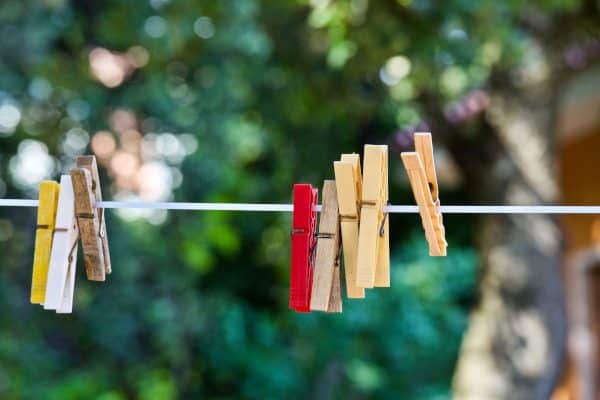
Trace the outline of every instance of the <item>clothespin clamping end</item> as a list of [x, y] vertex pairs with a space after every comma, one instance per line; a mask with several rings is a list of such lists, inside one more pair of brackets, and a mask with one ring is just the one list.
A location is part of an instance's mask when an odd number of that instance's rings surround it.
[[389, 219], [385, 208], [388, 202], [388, 145], [365, 145], [364, 152], [364, 164], [358, 247], [356, 285], [363, 288], [390, 287]]
[[340, 278], [341, 247], [340, 242], [340, 227], [336, 184], [335, 180], [325, 180], [322, 191], [322, 206], [317, 237], [316, 254], [310, 306], [311, 310], [341, 313], [342, 309]]
[[74, 211], [74, 194], [70, 175], [61, 176], [57, 211], [49, 266], [48, 271], [45, 297], [44, 302], [44, 309], [56, 310], [57, 313], [71, 313], [72, 309], [79, 232]]
[[57, 210], [59, 187], [59, 183], [52, 181], [41, 181], [39, 188], [39, 200], [34, 254], [31, 291], [30, 300], [32, 304], [44, 304], [49, 264], [50, 260]]
[[77, 167], [72, 169], [70, 173], [75, 195], [75, 211], [83, 247], [85, 268], [88, 280], [97, 281], [105, 281], [105, 274], [111, 274], [111, 267], [104, 215], [104, 210], [95, 207], [95, 203], [102, 200], [99, 176], [95, 156], [79, 156], [77, 160]]
[[295, 184], [293, 191], [293, 203], [291, 257], [290, 290], [289, 307], [298, 312], [310, 312], [311, 296], [315, 255], [316, 237], [315, 233], [316, 223], [316, 210], [318, 199], [318, 191], [309, 184]]
[[346, 294], [348, 298], [365, 298], [365, 289], [357, 285], [356, 275], [357, 271], [357, 254], [359, 235], [360, 205], [362, 190], [360, 159], [359, 154], [342, 154], [340, 161], [334, 161], [335, 181], [341, 229], [341, 234], [344, 262], [346, 289]]
[[416, 152], [406, 152], [400, 153], [409, 178], [422, 221], [429, 247], [429, 252], [431, 256], [446, 256], [447, 243], [445, 239], [445, 230], [443, 224], [443, 219], [440, 209], [439, 193], [434, 161], [432, 139], [430, 133], [414, 133], [414, 139]]

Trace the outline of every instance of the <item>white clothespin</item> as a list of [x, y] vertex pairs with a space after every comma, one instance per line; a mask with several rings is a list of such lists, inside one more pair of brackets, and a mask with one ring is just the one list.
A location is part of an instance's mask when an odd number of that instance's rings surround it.
[[72, 313], [72, 308], [79, 233], [75, 215], [73, 186], [69, 175], [61, 175], [56, 221], [53, 238], [44, 305], [44, 309], [56, 310], [57, 313]]

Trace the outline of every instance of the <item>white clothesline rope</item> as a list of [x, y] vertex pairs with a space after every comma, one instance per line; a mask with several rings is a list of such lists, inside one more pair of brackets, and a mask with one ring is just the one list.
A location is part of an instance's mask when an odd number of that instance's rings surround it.
[[[103, 201], [96, 204], [97, 208], [114, 209], [147, 209], [180, 210], [223, 211], [266, 212], [293, 212], [293, 204], [245, 203], [196, 203], [174, 202]], [[600, 214], [600, 206], [586, 206], [524, 205], [520, 206], [510, 205], [444, 205], [440, 207], [441, 213], [454, 214]], [[0, 199], [0, 207], [38, 207], [38, 200], [13, 199]], [[385, 210], [390, 213], [418, 213], [418, 207], [405, 205], [388, 205]], [[317, 206], [317, 211], [320, 211], [320, 206]]]

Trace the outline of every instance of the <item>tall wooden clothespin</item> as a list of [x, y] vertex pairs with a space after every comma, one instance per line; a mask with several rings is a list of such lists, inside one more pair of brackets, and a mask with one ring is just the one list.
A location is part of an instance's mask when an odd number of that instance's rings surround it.
[[72, 308], [79, 233], [74, 210], [74, 194], [70, 175], [61, 175], [57, 212], [48, 274], [44, 304], [44, 309], [56, 310], [57, 313], [70, 313]]
[[389, 227], [388, 217], [385, 211], [388, 201], [388, 145], [365, 145], [364, 152], [364, 165], [359, 234], [357, 262], [357, 286], [365, 288], [380, 287], [390, 287]]
[[32, 304], [43, 304], [45, 299], [48, 270], [52, 246], [52, 241], [56, 218], [59, 188], [59, 183], [52, 181], [41, 181], [39, 188], [39, 200], [34, 254], [32, 276], [32, 280], [30, 300]]
[[105, 274], [111, 274], [111, 267], [107, 236], [103, 209], [94, 207], [97, 202], [102, 200], [99, 176], [95, 156], [78, 156], [77, 161], [77, 168], [73, 168], [70, 173], [75, 195], [75, 210], [83, 248], [86, 273], [88, 280], [97, 281], [105, 281]]
[[431, 256], [446, 256], [447, 243], [445, 239], [445, 230], [443, 224], [442, 214], [439, 209], [440, 204], [438, 187], [434, 161], [432, 139], [430, 133], [414, 133], [414, 139], [416, 152], [406, 152], [400, 153], [409, 178], [414, 196], [418, 206], [429, 247], [429, 252]]
[[291, 246], [291, 267], [289, 307], [298, 312], [310, 312], [310, 306], [314, 265], [314, 254], [316, 242], [315, 230], [316, 226], [316, 210], [318, 199], [318, 191], [309, 184], [295, 184], [293, 191], [292, 241]]
[[358, 154], [342, 154], [340, 161], [334, 161], [334, 168], [340, 219], [342, 243], [344, 262], [346, 289], [346, 294], [348, 298], [365, 298], [365, 293], [364, 288], [357, 286], [357, 281], [356, 277], [357, 269], [357, 255], [359, 235], [360, 203], [360, 197], [362, 193], [362, 184], [361, 177], [360, 158]]
[[332, 312], [342, 312], [340, 277], [340, 228], [336, 184], [335, 180], [325, 180], [322, 191], [322, 206], [317, 237], [316, 254], [310, 308], [312, 310]]

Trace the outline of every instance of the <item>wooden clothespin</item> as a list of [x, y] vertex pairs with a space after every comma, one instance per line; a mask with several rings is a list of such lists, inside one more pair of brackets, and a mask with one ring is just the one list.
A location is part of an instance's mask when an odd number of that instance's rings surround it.
[[72, 309], [78, 242], [78, 229], [74, 209], [74, 195], [70, 175], [61, 175], [57, 212], [48, 274], [44, 304], [44, 308], [54, 310], [58, 313], [70, 313]]
[[340, 228], [336, 184], [335, 180], [325, 180], [322, 191], [322, 206], [317, 237], [316, 254], [310, 308], [312, 310], [342, 313], [342, 308], [340, 280]]
[[365, 288], [380, 287], [390, 287], [389, 231], [389, 223], [385, 208], [388, 202], [388, 145], [365, 145], [364, 152], [364, 165], [360, 220], [357, 262], [357, 286]]
[[291, 267], [289, 307], [298, 312], [310, 312], [310, 308], [314, 263], [314, 254], [316, 243], [316, 237], [315, 233], [316, 223], [316, 208], [318, 200], [318, 191], [309, 184], [295, 184], [293, 191], [292, 241], [291, 248]]
[[419, 210], [429, 247], [429, 252], [431, 256], [446, 256], [447, 243], [445, 239], [445, 232], [442, 215], [439, 209], [440, 205], [439, 194], [434, 161], [432, 139], [430, 133], [414, 133], [414, 139], [416, 152], [405, 152], [401, 153], [401, 157], [405, 166]]
[[357, 286], [356, 274], [357, 270], [357, 255], [359, 232], [360, 206], [360, 197], [362, 193], [362, 184], [361, 177], [360, 158], [358, 154], [342, 154], [340, 161], [335, 161], [334, 166], [335, 178], [339, 208], [344, 265], [346, 286], [346, 294], [348, 298], [365, 298], [365, 293], [364, 288]]
[[104, 215], [104, 210], [95, 207], [95, 203], [102, 200], [99, 176], [95, 156], [78, 156], [77, 161], [77, 168], [73, 168], [70, 173], [75, 195], [75, 210], [83, 248], [85, 268], [88, 280], [97, 281], [105, 281], [105, 274], [111, 274], [111, 267]]
[[41, 181], [39, 188], [39, 200], [35, 244], [32, 275], [32, 280], [30, 300], [32, 304], [43, 304], [45, 299], [48, 270], [52, 246], [52, 241], [56, 218], [59, 188], [59, 183], [52, 181]]

